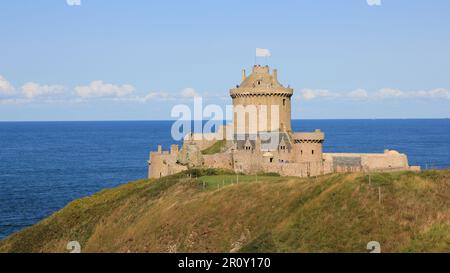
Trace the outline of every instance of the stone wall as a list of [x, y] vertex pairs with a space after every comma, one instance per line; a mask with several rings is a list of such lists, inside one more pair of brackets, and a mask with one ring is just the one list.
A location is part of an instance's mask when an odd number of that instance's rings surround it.
[[233, 166], [232, 155], [231, 153], [217, 153], [219, 154], [209, 155], [203, 155], [203, 167], [213, 168], [222, 169], [233, 170]]
[[420, 167], [415, 166], [411, 167], [409, 166], [407, 156], [396, 151], [389, 150], [385, 150], [385, 152], [377, 154], [363, 153], [323, 153], [324, 161], [333, 166], [334, 172], [348, 172], [371, 171], [385, 171], [408, 170], [420, 170]]
[[188, 169], [186, 166], [177, 163], [179, 153], [177, 145], [172, 145], [170, 152], [166, 151], [162, 151], [161, 146], [158, 146], [158, 151], [150, 153], [150, 159], [148, 162], [148, 172], [149, 170], [148, 178], [158, 178], [178, 173]]
[[330, 166], [325, 166], [329, 164], [322, 161], [318, 161], [316, 162], [293, 163], [289, 163], [269, 164], [267, 163], [263, 164], [264, 172], [271, 173], [278, 173], [282, 176], [287, 176], [306, 177], [317, 176], [326, 174], [331, 172]]
[[[244, 150], [234, 150], [236, 151], [209, 155], [199, 155], [198, 163], [194, 167], [226, 169], [247, 174], [264, 173], [278, 173], [283, 176], [292, 176], [305, 177], [316, 176], [336, 172], [357, 172], [376, 171], [421, 170], [418, 166], [409, 167], [406, 155], [393, 151], [386, 151], [382, 154], [334, 153], [324, 153], [322, 159], [318, 160], [303, 162], [296, 162], [293, 160], [296, 154], [281, 150], [266, 152], [252, 150], [248, 151]], [[172, 149], [172, 153], [159, 151], [151, 153], [149, 177], [154, 178], [162, 177], [186, 170], [187, 166], [178, 164], [179, 153], [176, 149]]]

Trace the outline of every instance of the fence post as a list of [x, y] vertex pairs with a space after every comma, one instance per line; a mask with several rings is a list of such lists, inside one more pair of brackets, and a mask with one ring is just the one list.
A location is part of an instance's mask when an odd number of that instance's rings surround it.
[[381, 203], [381, 186], [379, 186], [378, 189], [379, 203], [380, 205]]

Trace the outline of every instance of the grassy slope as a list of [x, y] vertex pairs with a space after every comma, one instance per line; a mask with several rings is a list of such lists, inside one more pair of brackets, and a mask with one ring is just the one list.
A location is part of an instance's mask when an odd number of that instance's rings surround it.
[[[240, 176], [237, 184], [235, 174], [207, 175], [212, 173], [198, 172], [190, 178], [182, 174], [155, 180], [143, 180], [101, 192], [91, 197], [74, 201], [65, 208], [32, 227], [15, 234], [0, 243], [0, 252], [65, 252], [67, 242], [75, 240], [80, 242], [83, 252], [225, 252], [233, 251], [286, 252], [364, 252], [369, 241], [380, 241], [383, 252], [404, 252], [441, 251], [450, 252], [450, 170], [415, 173], [407, 172], [384, 174], [372, 174], [369, 185], [369, 176], [362, 174], [336, 174], [315, 178], [292, 178], [268, 176]], [[379, 186], [382, 196], [380, 205], [378, 198]]]
[[221, 140], [217, 141], [211, 146], [207, 148], [202, 151], [202, 154], [206, 155], [210, 155], [215, 154], [222, 152], [222, 150], [226, 145], [226, 141], [224, 140]]

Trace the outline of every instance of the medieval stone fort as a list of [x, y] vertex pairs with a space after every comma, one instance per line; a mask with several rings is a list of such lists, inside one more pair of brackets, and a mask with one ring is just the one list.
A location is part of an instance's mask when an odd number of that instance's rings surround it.
[[186, 135], [181, 149], [176, 145], [172, 145], [169, 151], [163, 151], [159, 144], [157, 151], [150, 153], [149, 168], [149, 178], [157, 178], [177, 173], [192, 168], [219, 168], [247, 174], [262, 173], [277, 173], [283, 176], [293, 176], [304, 177], [315, 176], [337, 172], [360, 172], [379, 171], [420, 170], [419, 166], [410, 166], [406, 155], [393, 150], [386, 150], [382, 153], [323, 153], [323, 145], [325, 138], [325, 133], [318, 129], [313, 132], [293, 132], [291, 126], [291, 100], [294, 91], [289, 87], [285, 87], [278, 82], [276, 69], [270, 70], [268, 66], [254, 65], [251, 75], [247, 76], [245, 70], [242, 71], [242, 82], [234, 88], [230, 90], [234, 111], [233, 123], [221, 127], [214, 133], [193, 133]]

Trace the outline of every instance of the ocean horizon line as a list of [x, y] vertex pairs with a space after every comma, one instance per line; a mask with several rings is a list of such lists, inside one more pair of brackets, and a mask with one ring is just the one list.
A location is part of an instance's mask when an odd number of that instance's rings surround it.
[[[99, 119], [97, 120], [0, 120], [0, 123], [57, 123], [68, 122], [66, 123], [73, 122], [153, 122], [151, 121], [165, 122], [172, 121], [170, 122], [179, 121], [176, 119], [122, 119], [124, 120], [116, 119]], [[450, 117], [423, 118], [417, 118], [294, 118], [291, 120], [303, 120], [310, 121], [319, 120], [317, 121], [326, 120], [343, 120], [341, 121], [348, 120], [443, 120], [450, 119]], [[210, 120], [204, 119], [206, 120], [190, 120], [193, 121], [201, 121], [205, 122]], [[232, 120], [212, 120], [215, 121], [225, 121], [232, 122]], [[181, 121], [186, 121], [185, 119]]]

